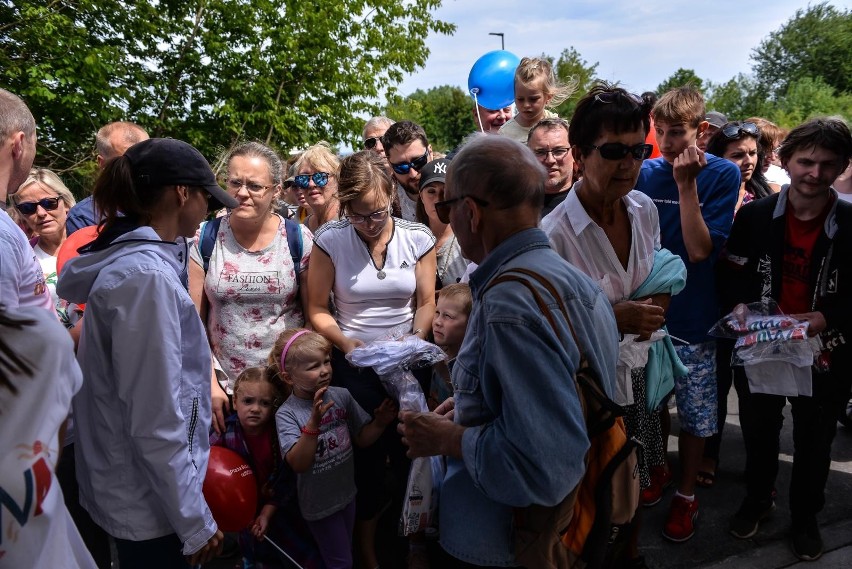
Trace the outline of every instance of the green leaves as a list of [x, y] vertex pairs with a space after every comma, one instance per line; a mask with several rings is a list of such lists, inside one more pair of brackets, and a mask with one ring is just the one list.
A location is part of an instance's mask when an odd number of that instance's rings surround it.
[[473, 101], [462, 88], [446, 85], [424, 91], [419, 89], [407, 97], [403, 98], [398, 96], [392, 97], [384, 110], [385, 115], [395, 120], [411, 120], [421, 125], [424, 129], [434, 150], [446, 153], [460, 144], [464, 138], [474, 131], [473, 114]]

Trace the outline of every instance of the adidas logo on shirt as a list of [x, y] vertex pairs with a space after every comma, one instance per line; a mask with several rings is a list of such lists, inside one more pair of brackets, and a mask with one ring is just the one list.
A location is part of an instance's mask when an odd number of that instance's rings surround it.
[[409, 268], [409, 264], [405, 261], [404, 260], [400, 266], [400, 269], [404, 269]]

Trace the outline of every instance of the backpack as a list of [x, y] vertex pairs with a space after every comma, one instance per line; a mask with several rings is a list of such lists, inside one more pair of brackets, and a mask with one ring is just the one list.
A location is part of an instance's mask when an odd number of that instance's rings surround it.
[[627, 437], [623, 418], [626, 411], [606, 395], [596, 371], [591, 367], [578, 339], [561, 296], [545, 277], [526, 269], [512, 269], [494, 278], [486, 288], [505, 282], [520, 282], [531, 292], [541, 312], [562, 341], [554, 315], [534, 285], [525, 276], [537, 281], [557, 302], [580, 353], [580, 364], [573, 378], [565, 378], [574, 382], [583, 410], [590, 446], [585, 458], [586, 470], [578, 485], [556, 506], [533, 505], [514, 509], [514, 539], [516, 560], [525, 567], [538, 569], [605, 568], [616, 566], [625, 559], [633, 521], [639, 502], [638, 451], [641, 443]]
[[[294, 266], [296, 280], [297, 290], [300, 283], [300, 264], [303, 250], [302, 233], [298, 223], [284, 217], [287, 242], [290, 251]], [[199, 240], [199, 250], [202, 258], [204, 273], [208, 271], [210, 259], [212, 254], [218, 232], [221, 225], [222, 217], [217, 217], [212, 220], [204, 223], [201, 230], [201, 234]]]

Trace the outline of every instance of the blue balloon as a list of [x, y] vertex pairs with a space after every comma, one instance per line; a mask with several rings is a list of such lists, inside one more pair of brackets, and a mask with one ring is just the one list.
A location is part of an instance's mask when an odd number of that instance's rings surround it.
[[503, 50], [497, 50], [486, 53], [475, 62], [470, 72], [468, 80], [468, 86], [471, 97], [483, 107], [492, 110], [502, 109], [512, 104], [514, 100], [514, 73], [521, 60], [517, 56], [510, 52]]

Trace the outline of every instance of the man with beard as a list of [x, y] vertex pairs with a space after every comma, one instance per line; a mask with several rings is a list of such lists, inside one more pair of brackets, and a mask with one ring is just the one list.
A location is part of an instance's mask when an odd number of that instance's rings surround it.
[[419, 198], [419, 191], [420, 171], [426, 164], [432, 160], [432, 149], [428, 142], [424, 129], [419, 125], [411, 121], [405, 120], [392, 124], [382, 137], [382, 142], [387, 159], [390, 164], [393, 177], [397, 183], [397, 191], [403, 219], [416, 222], [416, 205]]

